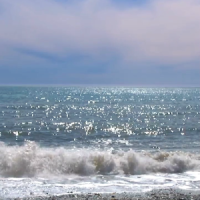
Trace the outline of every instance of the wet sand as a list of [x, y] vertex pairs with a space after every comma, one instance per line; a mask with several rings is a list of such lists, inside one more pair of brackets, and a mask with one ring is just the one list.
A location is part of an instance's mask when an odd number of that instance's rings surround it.
[[75, 194], [77, 193], [70, 192], [64, 195], [56, 196], [49, 195], [45, 196], [37, 196], [33, 195], [25, 198], [15, 198], [15, 200], [78, 200], [128, 200], [200, 200], [200, 190], [198, 191], [188, 191], [177, 189], [163, 189], [161, 190], [154, 190], [150, 192], [142, 193], [125, 193], [127, 192], [121, 193], [86, 193], [88, 194], [83, 193]]

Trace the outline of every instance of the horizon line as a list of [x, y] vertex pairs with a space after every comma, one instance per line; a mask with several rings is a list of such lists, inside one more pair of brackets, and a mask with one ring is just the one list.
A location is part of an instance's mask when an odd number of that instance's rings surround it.
[[163, 85], [154, 85], [156, 84], [149, 85], [144, 84], [146, 85], [137, 84], [139, 85], [133, 84], [0, 84], [0, 87], [8, 86], [13, 87], [47, 87], [127, 87], [144, 88], [200, 88], [200, 85], [170, 85], [169, 84]]

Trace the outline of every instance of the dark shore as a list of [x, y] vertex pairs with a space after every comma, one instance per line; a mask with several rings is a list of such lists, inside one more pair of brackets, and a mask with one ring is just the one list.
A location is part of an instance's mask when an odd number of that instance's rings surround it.
[[77, 194], [72, 192], [71, 192], [64, 195], [54, 196], [50, 195], [44, 196], [31, 196], [24, 198], [13, 198], [16, 200], [78, 200], [128, 200], [200, 200], [200, 190], [198, 191], [188, 191], [177, 189], [164, 189], [160, 190], [154, 190], [150, 192], [142, 193], [125, 193], [127, 192], [121, 193], [86, 193], [88, 194], [82, 193]]

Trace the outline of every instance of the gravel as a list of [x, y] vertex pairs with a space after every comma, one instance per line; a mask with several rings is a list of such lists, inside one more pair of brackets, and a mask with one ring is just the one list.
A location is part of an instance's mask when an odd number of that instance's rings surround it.
[[142, 193], [125, 193], [127, 192], [121, 193], [81, 193], [77, 194], [77, 193], [70, 192], [64, 195], [50, 196], [31, 196], [24, 198], [13, 198], [16, 200], [78, 200], [128, 200], [200, 200], [200, 191], [188, 191], [177, 189], [163, 189], [161, 190], [154, 190], [150, 192]]

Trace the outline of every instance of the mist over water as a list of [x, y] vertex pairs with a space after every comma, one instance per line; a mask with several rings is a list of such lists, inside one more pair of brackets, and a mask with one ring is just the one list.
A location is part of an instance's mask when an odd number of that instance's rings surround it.
[[[51, 193], [63, 193], [68, 188], [77, 191], [104, 191], [106, 186], [108, 191], [132, 191], [133, 186], [142, 191], [163, 185], [167, 187], [181, 187], [185, 189], [199, 189], [200, 178], [200, 92], [200, 88], [128, 88], [78, 87], [0, 87], [0, 181], [4, 186], [12, 188], [18, 182], [22, 185], [16, 190], [16, 194], [21, 192], [23, 197], [29, 194], [22, 191], [28, 181], [35, 190], [44, 189]], [[0, 187], [0, 196], [5, 193], [5, 187]], [[57, 184], [62, 184], [58, 190]], [[14, 192], [11, 196], [15, 196]]]

